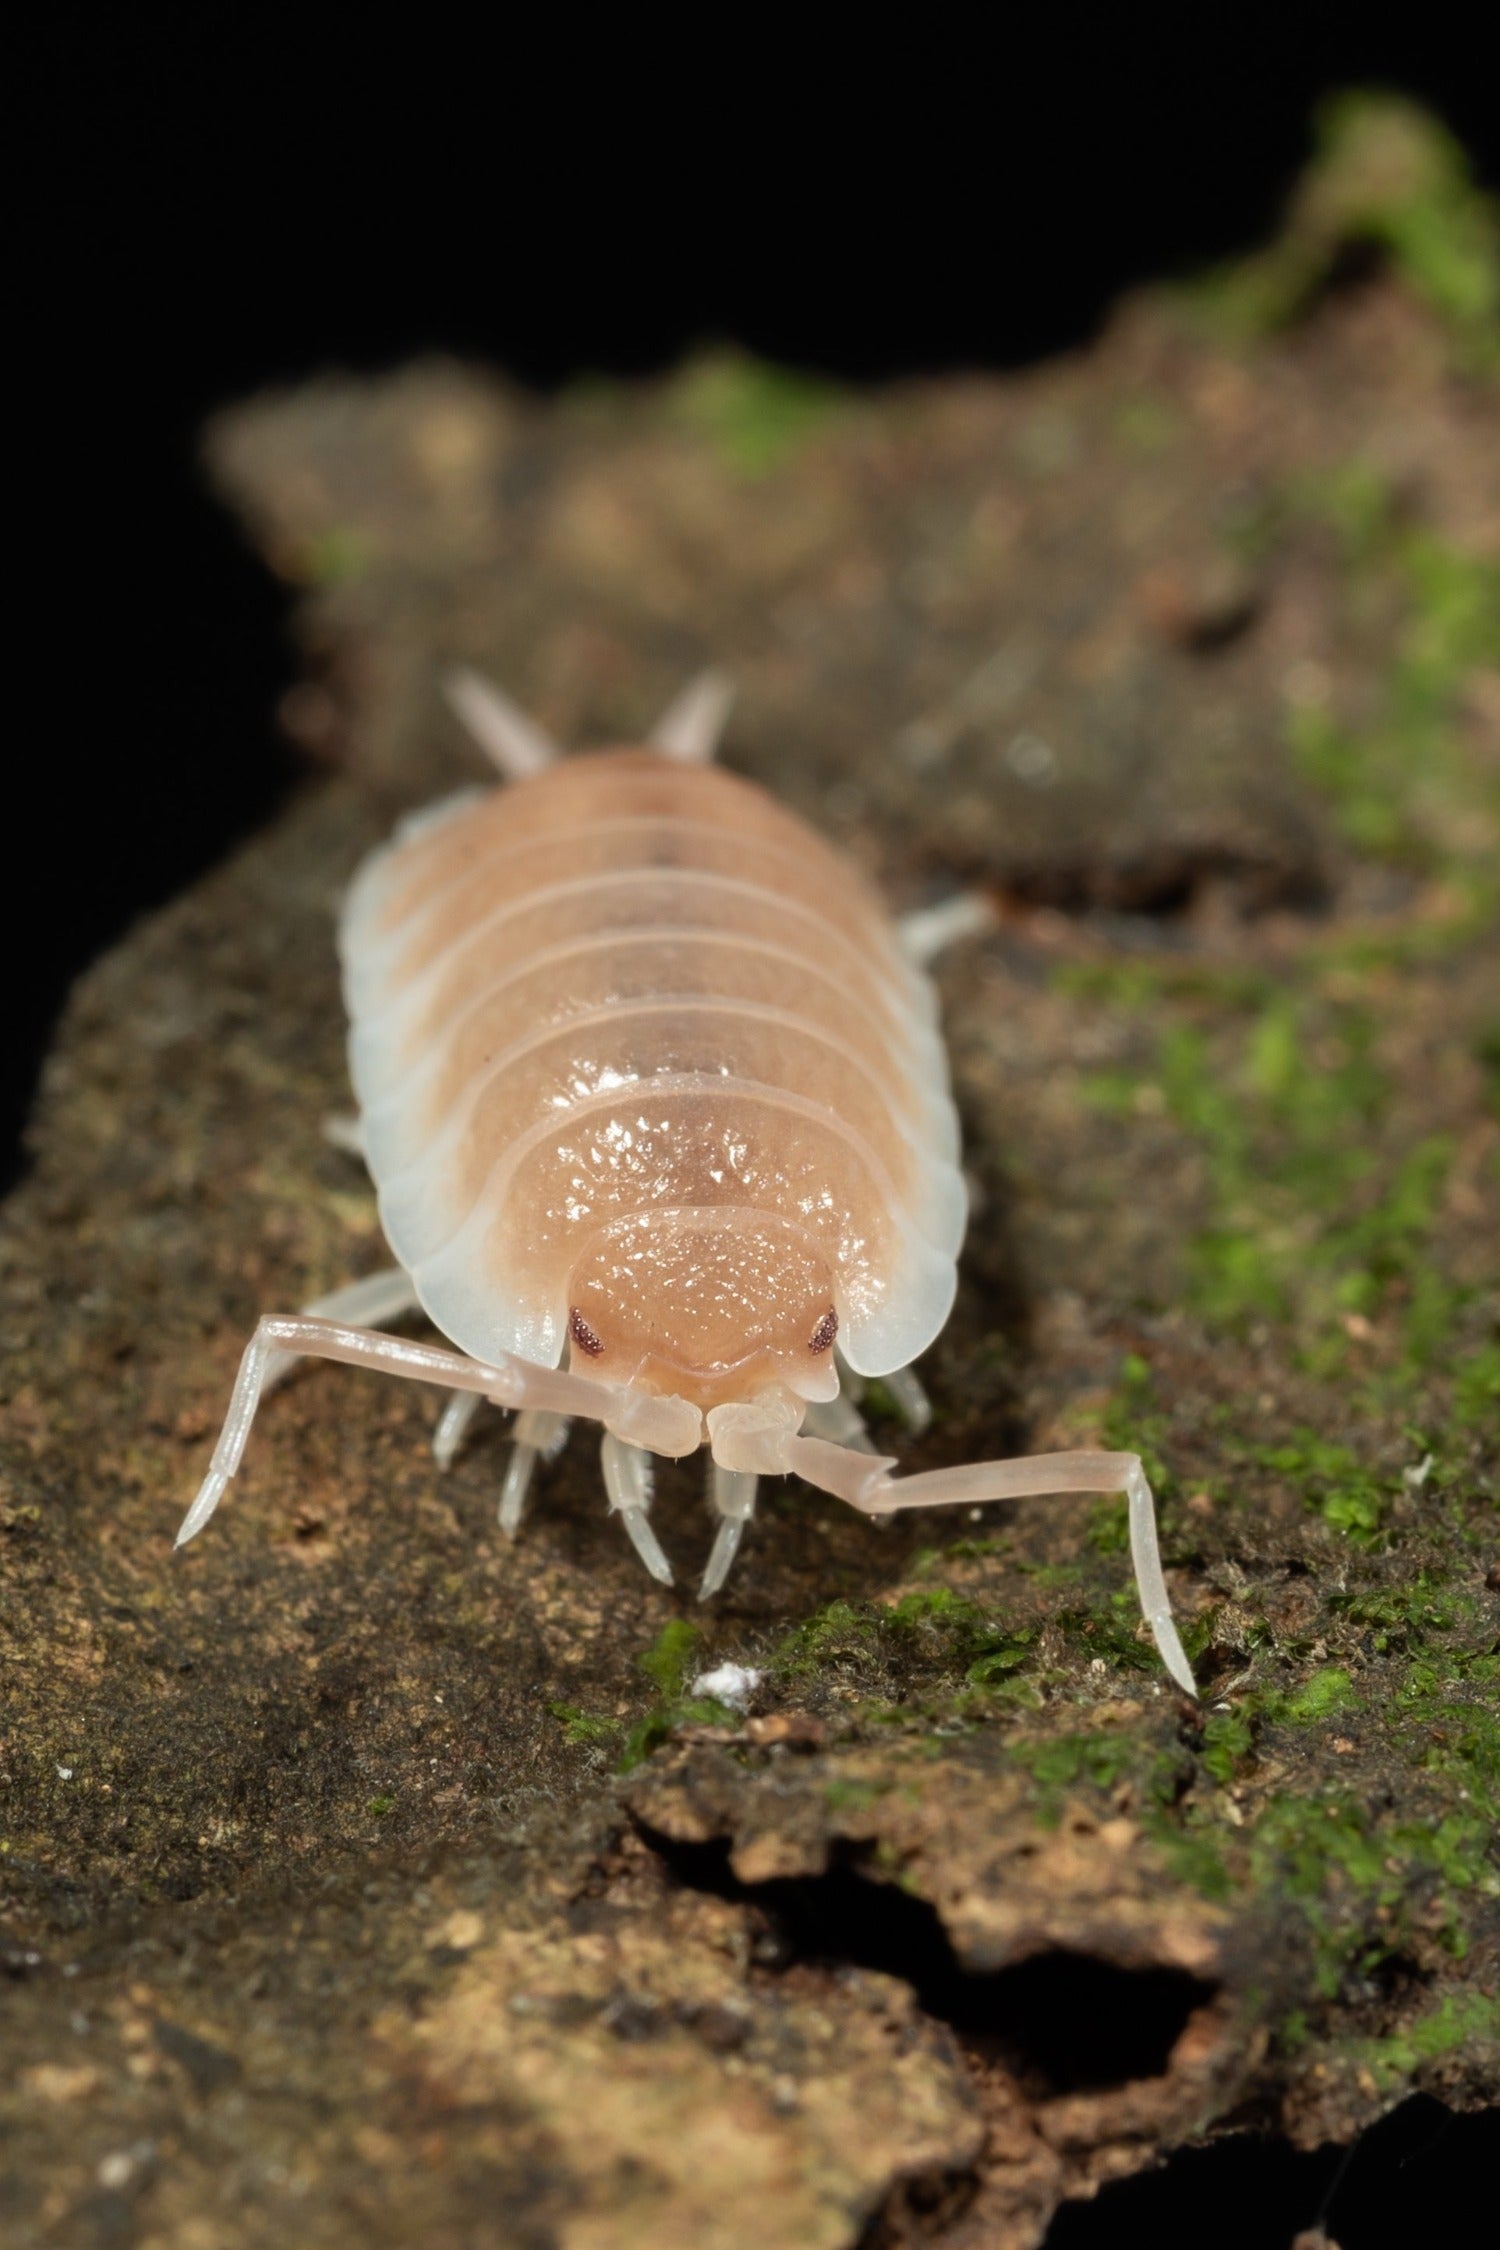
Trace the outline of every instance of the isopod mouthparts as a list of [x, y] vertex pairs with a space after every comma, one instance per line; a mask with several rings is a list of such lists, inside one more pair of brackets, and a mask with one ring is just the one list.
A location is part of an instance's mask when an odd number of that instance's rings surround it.
[[[1125, 1492], [1142, 1606], [1171, 1676], [1193, 1693], [1157, 1553], [1152, 1495], [1134, 1454], [1064, 1454], [896, 1477], [872, 1449], [857, 1410], [857, 1376], [881, 1376], [916, 1426], [927, 1408], [910, 1366], [949, 1316], [965, 1214], [957, 1126], [925, 963], [939, 947], [989, 926], [987, 902], [961, 898], [895, 927], [856, 868], [762, 790], [710, 762], [729, 704], [723, 677], [707, 674], [679, 695], [646, 744], [562, 759], [545, 734], [475, 673], [450, 678], [449, 699], [509, 786], [461, 795], [406, 821], [356, 875], [339, 928], [359, 1131], [396, 1267], [260, 1326], [246, 1351], [222, 1437], [179, 1539], [202, 1528], [236, 1470], [260, 1395], [304, 1355], [341, 1359], [450, 1388], [434, 1449], [446, 1466], [484, 1399], [518, 1412], [499, 1524], [514, 1533], [534, 1474], [580, 1417], [602, 1424], [605, 1489], [645, 1567], [664, 1582], [672, 1572], [649, 1521], [652, 1455], [682, 1456], [711, 1440], [710, 1503], [718, 1523], [701, 1590], [721, 1587], [753, 1511], [758, 1476], [792, 1473], [871, 1515], [1030, 1493]], [[420, 1306], [457, 1350], [410, 1342], [366, 1326]]]

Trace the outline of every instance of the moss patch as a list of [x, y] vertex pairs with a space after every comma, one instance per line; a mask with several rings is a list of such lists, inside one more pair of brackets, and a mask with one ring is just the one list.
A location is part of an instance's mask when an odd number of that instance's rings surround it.
[[1306, 312], [1349, 248], [1365, 246], [1382, 253], [1443, 320], [1465, 365], [1488, 368], [1500, 362], [1500, 222], [1493, 199], [1477, 187], [1462, 146], [1428, 113], [1396, 94], [1354, 90], [1330, 98], [1316, 116], [1314, 161], [1298, 189], [1275, 245], [1209, 276], [1187, 296], [1193, 310], [1222, 333], [1246, 339], [1274, 333]]
[[669, 412], [685, 426], [706, 438], [725, 467], [741, 479], [763, 478], [789, 461], [836, 412], [843, 396], [836, 385], [826, 379], [727, 350], [698, 359], [676, 378], [668, 394]]

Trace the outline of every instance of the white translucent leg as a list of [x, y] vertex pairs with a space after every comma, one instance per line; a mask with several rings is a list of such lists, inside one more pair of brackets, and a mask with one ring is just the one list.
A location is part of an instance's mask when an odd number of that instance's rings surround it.
[[877, 1450], [857, 1406], [842, 1393], [835, 1400], [808, 1405], [802, 1426], [808, 1433], [838, 1445], [873, 1456]]
[[362, 1123], [360, 1117], [352, 1112], [326, 1115], [322, 1122], [322, 1136], [326, 1143], [344, 1153], [363, 1159], [366, 1153]]
[[632, 1543], [649, 1573], [665, 1586], [673, 1583], [671, 1568], [650, 1525], [648, 1516], [652, 1495], [652, 1458], [639, 1447], [628, 1445], [608, 1431], [601, 1445], [601, 1463], [611, 1510], [620, 1514]]
[[849, 1367], [840, 1350], [835, 1346], [835, 1362], [839, 1378], [841, 1396], [857, 1406], [863, 1399], [866, 1387], [865, 1379]]
[[697, 675], [674, 699], [651, 732], [650, 744], [670, 757], [684, 763], [705, 763], [713, 760], [734, 696], [734, 687], [725, 674], [712, 668]]
[[890, 1476], [893, 1461], [868, 1458], [815, 1437], [792, 1436], [780, 1442], [783, 1467], [868, 1514], [881, 1515], [910, 1507], [940, 1506], [1055, 1494], [1123, 1492], [1127, 1498], [1131, 1552], [1143, 1614], [1168, 1673], [1187, 1694], [1197, 1696], [1194, 1679], [1173, 1620], [1159, 1553], [1153, 1497], [1139, 1458], [1130, 1453], [1074, 1452], [971, 1464], [900, 1478]]
[[936, 905], [910, 913], [899, 920], [898, 933], [905, 954], [917, 966], [926, 967], [952, 944], [968, 936], [984, 934], [998, 926], [995, 907], [986, 895], [977, 891], [962, 892]]
[[553, 764], [561, 754], [557, 746], [504, 692], [471, 668], [458, 667], [445, 674], [442, 683], [447, 700], [462, 724], [506, 779], [521, 781]]
[[[403, 1267], [381, 1269], [335, 1289], [302, 1308], [303, 1317], [341, 1322], [362, 1327], [378, 1326], [418, 1309], [419, 1302], [410, 1276]], [[269, 1357], [261, 1387], [262, 1395], [279, 1386], [294, 1369], [301, 1355], [294, 1353], [274, 1353]]]
[[914, 1435], [919, 1435], [929, 1427], [932, 1419], [932, 1408], [924, 1387], [911, 1366], [890, 1371], [880, 1379], [903, 1421]]
[[[376, 1369], [400, 1377], [482, 1395], [501, 1407], [581, 1415], [631, 1426], [644, 1412], [636, 1395], [568, 1372], [543, 1368], [508, 1354], [490, 1365], [443, 1348], [306, 1315], [262, 1317], [244, 1351], [226, 1419], [208, 1473], [178, 1533], [176, 1545], [184, 1545], [208, 1522], [239, 1466], [270, 1367], [278, 1358], [310, 1356]], [[696, 1449], [702, 1419], [682, 1401], [649, 1400], [644, 1405], [657, 1413], [651, 1427], [678, 1453]]]
[[726, 1470], [711, 1462], [709, 1473], [709, 1500], [719, 1520], [709, 1558], [700, 1586], [699, 1599], [707, 1600], [723, 1588], [738, 1552], [746, 1526], [753, 1515], [759, 1480], [756, 1475]]
[[530, 1410], [518, 1416], [513, 1427], [513, 1443], [502, 1486], [498, 1509], [498, 1526], [506, 1538], [514, 1538], [519, 1527], [537, 1463], [551, 1461], [561, 1450], [571, 1427], [570, 1417]]
[[433, 1435], [432, 1451], [438, 1467], [445, 1471], [451, 1468], [466, 1439], [469, 1429], [484, 1403], [483, 1399], [476, 1393], [457, 1393], [445, 1405]]

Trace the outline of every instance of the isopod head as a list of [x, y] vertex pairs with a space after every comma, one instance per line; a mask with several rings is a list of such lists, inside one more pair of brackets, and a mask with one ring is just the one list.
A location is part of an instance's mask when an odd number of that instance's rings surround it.
[[830, 1265], [817, 1243], [771, 1212], [714, 1207], [638, 1215], [595, 1232], [574, 1267], [568, 1291], [572, 1364], [581, 1372], [657, 1394], [684, 1397], [703, 1409], [752, 1399], [779, 1385], [808, 1401], [830, 1400], [839, 1393], [833, 1346], [838, 1324]]

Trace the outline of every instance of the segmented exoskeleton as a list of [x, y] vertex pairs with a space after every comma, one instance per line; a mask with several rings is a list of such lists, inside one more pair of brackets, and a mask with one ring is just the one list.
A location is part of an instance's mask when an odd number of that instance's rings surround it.
[[[201, 1530], [237, 1468], [259, 1397], [302, 1354], [363, 1363], [453, 1389], [434, 1447], [446, 1465], [483, 1398], [519, 1411], [499, 1521], [515, 1532], [536, 1462], [559, 1446], [574, 1417], [602, 1423], [605, 1487], [647, 1569], [667, 1583], [672, 1573], [649, 1521], [651, 1457], [711, 1449], [710, 1499], [719, 1522], [701, 1591], [724, 1584], [764, 1475], [792, 1473], [869, 1514], [1034, 1494], [1123, 1491], [1143, 1609], [1169, 1672], [1192, 1693], [1158, 1558], [1152, 1497], [1136, 1455], [1080, 1451], [896, 1477], [871, 1447], [855, 1405], [861, 1378], [883, 1376], [916, 1423], [927, 1411], [911, 1367], [950, 1312], [966, 1208], [956, 1126], [925, 960], [986, 914], [969, 898], [894, 926], [852, 866], [762, 789], [711, 765], [728, 693], [708, 674], [680, 696], [646, 745], [563, 759], [498, 691], [463, 673], [449, 693], [509, 784], [463, 794], [410, 818], [355, 877], [340, 926], [359, 1135], [396, 1265], [292, 1316], [263, 1319], [246, 1352], [222, 1438], [177, 1543]], [[420, 1305], [457, 1351], [383, 1334], [373, 1326]]]

